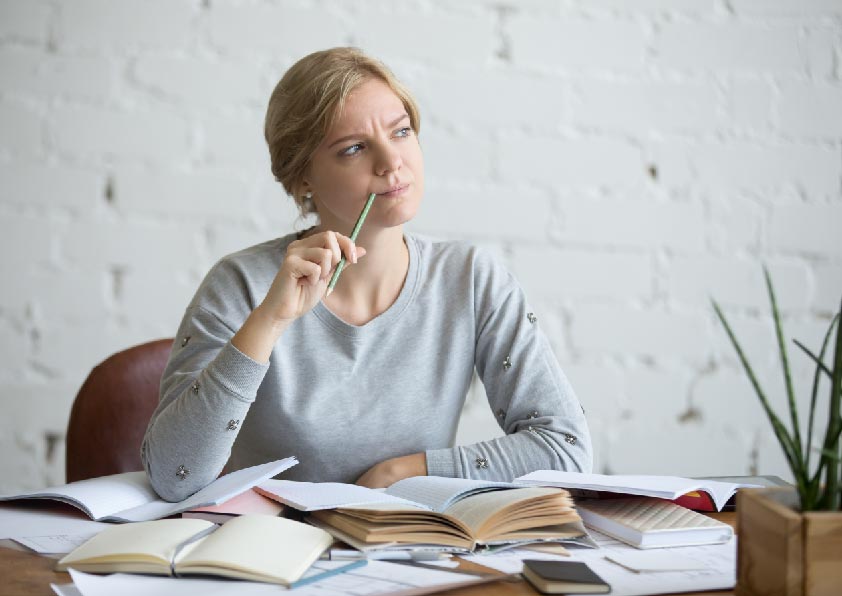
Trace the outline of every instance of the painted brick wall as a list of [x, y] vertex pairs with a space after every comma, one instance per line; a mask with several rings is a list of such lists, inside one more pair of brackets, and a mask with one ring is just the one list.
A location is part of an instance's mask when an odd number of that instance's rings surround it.
[[[422, 2], [311, 0], [276, 2], [249, 0], [3, 0], [0, 4], [0, 448], [0, 492], [63, 482], [64, 434], [71, 401], [89, 370], [107, 355], [136, 343], [173, 334], [188, 299], [211, 263], [227, 252], [285, 233], [298, 224], [290, 201], [271, 178], [261, 122], [270, 90], [286, 68], [305, 53], [336, 45], [357, 45], [386, 61], [417, 95], [422, 109], [428, 193], [413, 230], [485, 244], [503, 257], [526, 288], [542, 326], [587, 410], [598, 453], [598, 471], [697, 474], [788, 473], [763, 414], [708, 303], [710, 295], [720, 299], [777, 404], [783, 401], [761, 271], [764, 262], [774, 276], [789, 333], [815, 347], [842, 294], [842, 0], [429, 0]], [[458, 440], [471, 441], [499, 433], [477, 385], [467, 401]], [[792, 349], [803, 407], [812, 369]]]

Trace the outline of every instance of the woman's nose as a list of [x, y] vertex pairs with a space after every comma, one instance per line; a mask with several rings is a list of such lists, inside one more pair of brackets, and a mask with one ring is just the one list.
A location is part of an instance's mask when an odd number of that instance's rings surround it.
[[385, 145], [378, 151], [376, 165], [375, 163], [376, 174], [380, 176], [399, 170], [402, 164], [402, 159], [398, 150], [394, 147], [389, 145]]

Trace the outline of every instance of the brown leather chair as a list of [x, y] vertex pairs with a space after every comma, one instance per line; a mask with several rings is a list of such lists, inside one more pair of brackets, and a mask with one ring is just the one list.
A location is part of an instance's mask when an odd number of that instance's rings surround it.
[[114, 354], [93, 369], [78, 392], [71, 411], [66, 438], [66, 482], [125, 472], [142, 470], [140, 447], [148, 422], [159, 401], [159, 384], [173, 344], [173, 338], [148, 342]]

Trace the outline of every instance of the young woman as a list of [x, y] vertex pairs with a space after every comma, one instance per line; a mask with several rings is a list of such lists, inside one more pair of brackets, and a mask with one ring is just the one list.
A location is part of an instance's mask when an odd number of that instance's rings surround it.
[[[211, 269], [185, 312], [161, 386], [161, 401], [151, 420], [142, 447], [143, 462], [153, 486], [164, 499], [181, 500], [214, 480], [226, 465], [233, 470], [293, 455], [301, 462], [284, 474], [284, 479], [353, 482], [379, 488], [406, 477], [424, 474], [506, 480], [536, 469], [591, 470], [591, 442], [583, 412], [517, 282], [493, 256], [463, 243], [434, 241], [405, 232], [404, 225], [417, 213], [424, 191], [423, 159], [418, 137], [420, 122], [415, 101], [384, 65], [352, 48], [336, 48], [308, 55], [293, 66], [278, 83], [269, 102], [265, 130], [274, 175], [305, 213], [316, 212], [319, 225], [226, 256]], [[458, 419], [475, 368], [505, 437], [468, 446], [452, 447]], [[355, 244], [348, 237], [370, 193], [377, 195]], [[348, 263], [333, 292], [326, 296], [328, 280], [343, 254]]]

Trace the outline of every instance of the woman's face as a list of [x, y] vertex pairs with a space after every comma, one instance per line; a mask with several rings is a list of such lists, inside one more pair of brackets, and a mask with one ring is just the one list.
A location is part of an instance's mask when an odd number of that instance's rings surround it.
[[423, 193], [423, 160], [420, 146], [403, 103], [387, 84], [376, 78], [371, 78], [361, 84], [349, 94], [341, 113], [314, 155], [304, 180], [305, 191], [312, 191], [323, 229], [333, 229], [344, 234], [349, 234], [371, 192], [378, 194], [366, 219], [365, 229], [394, 227], [409, 221], [417, 212]]

